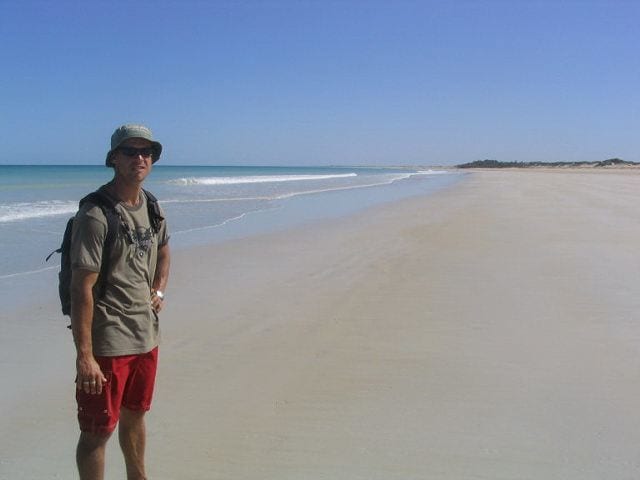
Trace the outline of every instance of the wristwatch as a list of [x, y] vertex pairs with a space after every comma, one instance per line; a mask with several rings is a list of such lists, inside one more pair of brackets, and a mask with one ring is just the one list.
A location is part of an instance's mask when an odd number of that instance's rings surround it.
[[154, 292], [155, 296], [156, 296], [162, 300], [164, 300], [165, 296], [165, 294], [160, 290], [155, 290]]

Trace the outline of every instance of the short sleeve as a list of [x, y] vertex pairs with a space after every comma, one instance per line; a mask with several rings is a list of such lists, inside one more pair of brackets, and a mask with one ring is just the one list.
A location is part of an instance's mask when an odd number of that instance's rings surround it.
[[162, 247], [168, 243], [170, 238], [169, 231], [167, 224], [166, 216], [164, 211], [160, 206], [161, 213], [165, 220], [161, 222], [161, 226], [158, 235], [158, 246]]
[[98, 273], [100, 272], [102, 260], [102, 254], [107, 231], [107, 223], [106, 218], [99, 207], [89, 205], [82, 207], [76, 215], [73, 225], [71, 248], [71, 269], [83, 269]]

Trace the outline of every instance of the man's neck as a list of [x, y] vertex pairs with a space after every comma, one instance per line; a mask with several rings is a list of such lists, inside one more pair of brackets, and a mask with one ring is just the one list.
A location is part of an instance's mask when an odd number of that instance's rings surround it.
[[109, 184], [111, 190], [115, 197], [123, 203], [129, 206], [134, 206], [138, 205], [142, 188], [142, 183], [129, 183], [122, 181], [116, 177]]

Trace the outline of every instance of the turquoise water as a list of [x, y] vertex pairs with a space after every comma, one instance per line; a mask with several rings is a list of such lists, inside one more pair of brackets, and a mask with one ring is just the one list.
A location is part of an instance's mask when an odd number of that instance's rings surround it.
[[[144, 185], [159, 198], [167, 214], [173, 248], [182, 248], [194, 245], [213, 243], [276, 230], [351, 213], [408, 196], [425, 194], [457, 181], [461, 174], [417, 169], [336, 167], [220, 167], [204, 166], [182, 167], [157, 165]], [[0, 166], [0, 248], [3, 253], [0, 265], [0, 288], [15, 289], [20, 285], [18, 297], [27, 295], [32, 286], [58, 268], [59, 258], [55, 255], [49, 263], [44, 262], [46, 255], [59, 246], [67, 219], [75, 213], [79, 198], [110, 180], [113, 171], [102, 166]]]

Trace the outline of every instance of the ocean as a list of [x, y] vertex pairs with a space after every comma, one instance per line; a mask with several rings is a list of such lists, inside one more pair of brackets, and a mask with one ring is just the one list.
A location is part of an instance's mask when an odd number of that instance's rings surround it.
[[[397, 168], [329, 167], [235, 167], [213, 166], [171, 166], [157, 165], [146, 181], [144, 186], [157, 196], [168, 217], [172, 248], [183, 248], [264, 233], [343, 215], [406, 197], [428, 193], [456, 182], [462, 174], [440, 170]], [[30, 290], [42, 287], [59, 268], [59, 255], [54, 255], [48, 263], [44, 258], [59, 246], [67, 220], [76, 212], [80, 198], [111, 179], [112, 170], [101, 166], [0, 166], [0, 246], [2, 253], [0, 268], [0, 289], [11, 294], [7, 299], [11, 303], [29, 298]]]

